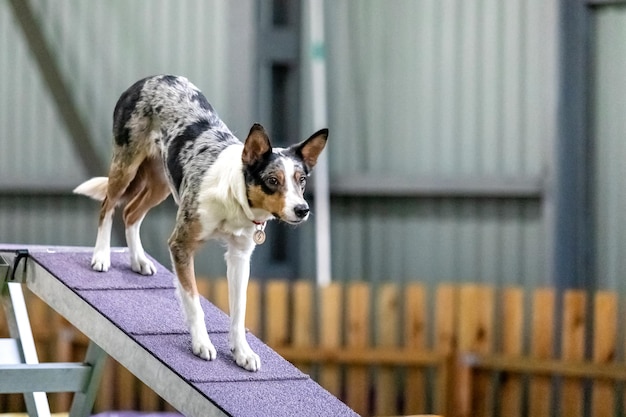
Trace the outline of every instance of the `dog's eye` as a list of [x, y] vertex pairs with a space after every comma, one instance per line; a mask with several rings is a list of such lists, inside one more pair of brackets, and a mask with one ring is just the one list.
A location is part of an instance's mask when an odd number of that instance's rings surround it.
[[303, 188], [307, 185], [306, 184], [307, 181], [305, 176], [301, 176], [299, 179], [299, 183], [302, 188]]
[[271, 176], [266, 180], [267, 184], [274, 186], [275, 186], [279, 185], [279, 181], [277, 177]]

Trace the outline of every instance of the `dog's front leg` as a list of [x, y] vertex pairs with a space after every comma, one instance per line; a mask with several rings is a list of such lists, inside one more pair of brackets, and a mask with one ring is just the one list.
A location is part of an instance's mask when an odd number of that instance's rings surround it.
[[250, 259], [254, 246], [251, 239], [242, 239], [229, 242], [229, 247], [225, 257], [227, 264], [227, 274], [229, 290], [230, 327], [229, 338], [230, 346], [234, 359], [238, 365], [250, 371], [258, 371], [261, 365], [260, 358], [251, 348], [246, 340], [245, 319], [247, 288], [250, 270]]
[[214, 360], [217, 356], [215, 347], [211, 342], [207, 331], [204, 319], [204, 313], [201, 307], [195, 277], [193, 256], [195, 251], [196, 244], [180, 237], [190, 236], [186, 233], [182, 233], [177, 229], [173, 234], [169, 242], [171, 256], [178, 280], [177, 281], [177, 293], [180, 299], [192, 340], [192, 350], [195, 355], [207, 360]]

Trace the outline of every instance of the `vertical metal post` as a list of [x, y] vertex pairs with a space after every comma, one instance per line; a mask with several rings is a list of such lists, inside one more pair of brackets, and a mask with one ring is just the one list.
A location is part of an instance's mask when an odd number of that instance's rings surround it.
[[[553, 210], [548, 220], [552, 218], [552, 275], [555, 287], [560, 290], [575, 288], [586, 289], [590, 294], [595, 288], [594, 259], [595, 243], [593, 211], [593, 142], [591, 136], [590, 121], [591, 117], [590, 106], [591, 72], [590, 64], [591, 50], [591, 9], [587, 0], [559, 0], [558, 114], [557, 118], [558, 128], [553, 158], [554, 170], [553, 186], [549, 188], [553, 201]], [[590, 387], [586, 386], [584, 391], [585, 415], [589, 415], [591, 395]], [[560, 316], [555, 319], [555, 334], [560, 334], [564, 320]], [[593, 335], [589, 335], [585, 349], [587, 357], [591, 352]], [[592, 304], [588, 302], [588, 328], [593, 332], [591, 324], [591, 312]], [[561, 399], [558, 393], [553, 399], [552, 409], [556, 410]], [[555, 353], [559, 354], [562, 348], [561, 341], [556, 339]], [[557, 311], [561, 310], [562, 297], [558, 297]]]
[[553, 161], [555, 168], [555, 178], [552, 190], [554, 195], [552, 272], [555, 286], [560, 289], [571, 288], [580, 288], [593, 289], [595, 285], [593, 277], [594, 240], [592, 211], [593, 149], [589, 128], [590, 48], [590, 22], [591, 11], [585, 0], [560, 0], [560, 29], [558, 103], [558, 130]]
[[[308, 25], [308, 55], [310, 62], [312, 109], [312, 120], [314, 129], [326, 127], [328, 122], [327, 107], [326, 71], [324, 25], [324, 7], [323, 0], [306, 0], [306, 18]], [[315, 219], [316, 241], [316, 280], [318, 285], [323, 286], [329, 284], [332, 276], [331, 261], [330, 214], [329, 180], [328, 165], [328, 152], [324, 152], [319, 159], [315, 171]]]
[[[258, 81], [258, 121], [262, 122], [270, 133], [273, 146], [284, 147], [295, 143], [300, 140], [300, 65], [299, 67], [301, 4], [301, 0], [263, 0], [258, 2], [259, 13], [257, 39]], [[299, 274], [297, 262], [300, 242], [300, 231], [275, 222], [268, 227], [268, 241], [256, 249], [252, 261], [255, 275], [262, 277], [278, 276], [296, 278]]]
[[84, 362], [92, 367], [91, 375], [85, 392], [76, 392], [69, 413], [69, 417], [85, 417], [90, 415], [92, 410], [106, 361], [107, 355], [105, 351], [92, 341], [90, 341]]

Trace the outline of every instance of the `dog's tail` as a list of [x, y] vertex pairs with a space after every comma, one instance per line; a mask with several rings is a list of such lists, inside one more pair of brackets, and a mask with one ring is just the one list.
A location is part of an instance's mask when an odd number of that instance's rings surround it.
[[84, 195], [92, 198], [99, 201], [103, 201], [106, 197], [108, 185], [108, 177], [94, 177], [81, 184], [74, 189], [73, 193]]

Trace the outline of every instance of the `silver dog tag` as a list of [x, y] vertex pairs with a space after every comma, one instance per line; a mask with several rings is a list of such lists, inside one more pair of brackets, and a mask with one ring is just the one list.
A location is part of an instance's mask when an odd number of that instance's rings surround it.
[[258, 245], [260, 245], [264, 243], [266, 239], [266, 235], [264, 231], [259, 229], [254, 232], [253, 237], [254, 242]]
[[265, 228], [267, 223], [265, 222], [262, 223], [254, 222], [256, 226], [256, 230], [253, 234], [253, 241], [258, 245], [260, 245], [264, 243], [266, 239], [266, 235], [264, 231]]

